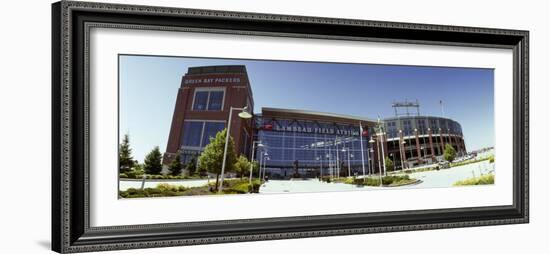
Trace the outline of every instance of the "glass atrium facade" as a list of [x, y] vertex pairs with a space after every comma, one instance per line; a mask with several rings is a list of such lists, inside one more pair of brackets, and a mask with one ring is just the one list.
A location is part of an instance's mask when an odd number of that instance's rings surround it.
[[[363, 135], [370, 132], [361, 133], [359, 125], [353, 125], [323, 122], [291, 119], [277, 119], [258, 117], [255, 122], [258, 130], [257, 139], [265, 146], [256, 153], [256, 161], [264, 162], [266, 170], [273, 176], [288, 177], [296, 172], [303, 176], [313, 177], [321, 175], [337, 174], [338, 170], [344, 175], [357, 173], [362, 174], [364, 165], [365, 171], [368, 172], [369, 152], [369, 136]], [[361, 148], [361, 138], [363, 143]]]

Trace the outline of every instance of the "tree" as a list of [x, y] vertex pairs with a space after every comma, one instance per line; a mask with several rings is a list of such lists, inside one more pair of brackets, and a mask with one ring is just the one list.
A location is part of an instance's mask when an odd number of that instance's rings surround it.
[[179, 152], [174, 159], [172, 161], [169, 166], [170, 173], [174, 176], [182, 175], [181, 174], [183, 165], [182, 165], [180, 157], [180, 156]]
[[258, 161], [254, 161], [252, 162], [253, 166], [252, 164], [253, 170], [253, 174], [255, 174], [259, 176], [260, 164]]
[[130, 148], [129, 135], [125, 134], [121, 144], [120, 143], [119, 150], [119, 173], [126, 173], [130, 171], [131, 171], [135, 164], [133, 158], [131, 154], [132, 153], [132, 149]]
[[385, 160], [386, 170], [389, 171], [393, 171], [394, 169], [394, 164], [392, 160], [388, 157], [386, 157]]
[[[215, 188], [218, 189], [219, 176], [221, 173], [224, 151], [225, 141], [227, 132], [227, 128], [215, 134], [217, 135], [213, 138], [210, 138], [210, 143], [206, 146], [204, 150], [201, 154], [199, 158], [199, 170], [203, 170], [212, 173], [216, 174], [216, 184]], [[234, 166], [236, 159], [236, 155], [234, 142], [232, 137], [230, 137], [227, 151], [226, 164], [225, 172], [223, 173], [234, 171]]]
[[189, 176], [193, 176], [196, 172], [197, 168], [196, 169], [197, 160], [195, 156], [193, 156], [187, 164], [186, 167], [187, 173], [188, 171]]
[[236, 172], [239, 174], [241, 179], [242, 179], [244, 175], [249, 172], [251, 164], [245, 156], [241, 155], [240, 155], [235, 163], [234, 167]]
[[158, 146], [157, 146], [148, 154], [147, 154], [144, 160], [144, 169], [145, 173], [157, 175], [161, 173], [162, 169], [161, 158], [162, 160], [162, 155], [160, 151]]
[[444, 159], [449, 162], [451, 162], [455, 159], [456, 155], [456, 151], [453, 147], [452, 145], [448, 144], [445, 145], [444, 155]]

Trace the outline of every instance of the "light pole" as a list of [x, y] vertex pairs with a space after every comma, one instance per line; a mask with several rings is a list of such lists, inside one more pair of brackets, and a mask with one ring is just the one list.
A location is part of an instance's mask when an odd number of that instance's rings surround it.
[[[331, 161], [331, 157], [330, 154], [326, 154], [325, 156], [327, 159], [328, 163], [329, 173], [332, 180], [333, 177], [333, 170]], [[329, 150], [330, 152], [330, 149]]]
[[229, 116], [226, 133], [226, 138], [224, 147], [224, 151], [222, 164], [221, 173], [221, 180], [219, 184], [218, 192], [221, 193], [223, 188], [224, 173], [226, 164], [227, 152], [229, 140], [232, 117], [233, 110], [241, 110], [241, 111], [238, 115], [239, 117], [244, 119], [248, 119], [252, 118], [252, 114], [248, 112], [248, 107], [246, 106], [243, 108], [238, 108], [230, 107]]
[[374, 156], [374, 150], [371, 146], [370, 150], [371, 156], [369, 159], [369, 178], [372, 173], [373, 175], [373, 168], [374, 160], [373, 162]]
[[385, 157], [384, 150], [384, 139], [383, 137], [385, 133], [384, 134], [383, 127], [383, 122], [382, 124], [379, 117], [378, 119], [378, 125], [379, 133], [377, 133], [378, 138], [379, 136], [381, 146], [382, 160], [383, 167], [384, 171], [384, 175], [386, 175], [387, 172], [386, 171]]
[[263, 161], [264, 156], [263, 153], [264, 155], [263, 151], [261, 154], [260, 152], [260, 162], [258, 176], [258, 178], [261, 182], [261, 180], [262, 164], [264, 160]]
[[317, 158], [316, 156], [316, 160], [320, 162], [320, 179], [322, 180], [323, 175], [322, 162], [322, 156], [318, 156]]
[[270, 160], [270, 157], [265, 157], [264, 165], [263, 174], [263, 179], [265, 179], [266, 171], [266, 165], [268, 160]]
[[343, 148], [342, 151], [343, 153], [347, 152], [348, 158], [347, 165], [348, 163], [348, 177], [352, 176], [351, 175], [350, 160], [350, 151], [348, 148], [346, 151], [346, 148]]
[[395, 164], [394, 153], [389, 153], [390, 159], [394, 165], [394, 168], [391, 170], [395, 171]]
[[403, 147], [403, 151], [401, 155], [401, 159], [402, 169], [404, 169], [405, 168], [404, 159], [406, 157], [405, 150], [405, 146], [406, 142], [404, 141], [401, 143]]
[[258, 144], [257, 148], [261, 148], [265, 146], [259, 141], [253, 141], [253, 144], [251, 152], [251, 161], [250, 170], [249, 181], [249, 185], [252, 186], [252, 179], [254, 160], [254, 153], [255, 145]]
[[265, 152], [263, 154], [262, 152], [262, 157], [263, 167], [261, 162], [261, 165], [260, 163], [259, 176], [259, 180], [261, 181], [263, 178], [264, 171], [267, 158], [268, 154], [269, 153]]
[[[350, 158], [353, 159], [354, 157], [354, 155], [350, 153], [349, 155], [348, 153], [348, 166], [350, 169]], [[355, 173], [354, 174], [355, 176]]]
[[[369, 142], [371, 146], [370, 152], [372, 153], [372, 157], [370, 158], [373, 158], [372, 161], [373, 163], [371, 164], [374, 164], [374, 149], [373, 148], [375, 144], [375, 142], [372, 136], [371, 137], [369, 141]], [[371, 165], [371, 174], [374, 173], [374, 165]], [[377, 150], [378, 152], [378, 149]]]
[[337, 175], [337, 179], [339, 179], [340, 173], [340, 169], [339, 154], [338, 147], [337, 138], [335, 138], [335, 142], [336, 158], [336, 168], [338, 172]]
[[363, 178], [365, 178], [365, 161], [364, 156], [363, 139], [363, 128], [361, 122], [359, 122], [360, 128], [360, 135], [361, 153], [362, 166], [363, 174]]
[[[381, 185], [382, 187], [382, 170], [381, 165], [382, 165], [380, 161], [380, 146], [377, 145], [378, 162], [379, 172], [380, 187]], [[377, 137], [378, 139], [378, 136]]]

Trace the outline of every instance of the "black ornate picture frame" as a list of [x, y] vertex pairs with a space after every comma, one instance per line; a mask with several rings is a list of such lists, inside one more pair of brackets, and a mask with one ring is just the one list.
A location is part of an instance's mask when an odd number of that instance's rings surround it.
[[[358, 20], [188, 9], [81, 2], [63, 1], [52, 4], [52, 250], [64, 253], [235, 242], [387, 232], [524, 223], [529, 221], [529, 61], [529, 31]], [[252, 219], [102, 227], [91, 227], [89, 223], [90, 198], [89, 187], [89, 85], [87, 81], [89, 73], [87, 63], [89, 51], [87, 35], [91, 27], [113, 27], [127, 29], [173, 31], [187, 31], [268, 36], [434, 45], [513, 49], [513, 144], [513, 205], [507, 206], [472, 207], [405, 211]]]

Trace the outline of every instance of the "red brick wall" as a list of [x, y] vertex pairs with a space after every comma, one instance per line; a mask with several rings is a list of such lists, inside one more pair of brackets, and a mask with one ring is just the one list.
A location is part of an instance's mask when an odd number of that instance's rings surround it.
[[[247, 103], [248, 98], [251, 104], [250, 112], [253, 112], [253, 100], [249, 81], [246, 73], [240, 74], [230, 74], [210, 74], [186, 75], [182, 78], [181, 85], [179, 89], [174, 109], [171, 127], [167, 144], [164, 164], [168, 164], [180, 147], [183, 131], [183, 124], [185, 120], [221, 120], [226, 121], [226, 127], [229, 115], [230, 107], [243, 108]], [[216, 87], [225, 88], [225, 92], [224, 103], [222, 111], [192, 111], [193, 98], [196, 88], [204, 88], [202, 87], [211, 88]], [[252, 119], [245, 120], [238, 117], [238, 110], [234, 110], [232, 119], [230, 136], [235, 140], [237, 153], [242, 150], [243, 138], [243, 129], [246, 129], [252, 140]], [[221, 78], [228, 79], [240, 78], [240, 82], [215, 82]], [[186, 80], [193, 80], [195, 82], [186, 84]], [[211, 82], [197, 82], [197, 80], [201, 80], [206, 81], [211, 80]], [[251, 140], [247, 142], [250, 144]]]

